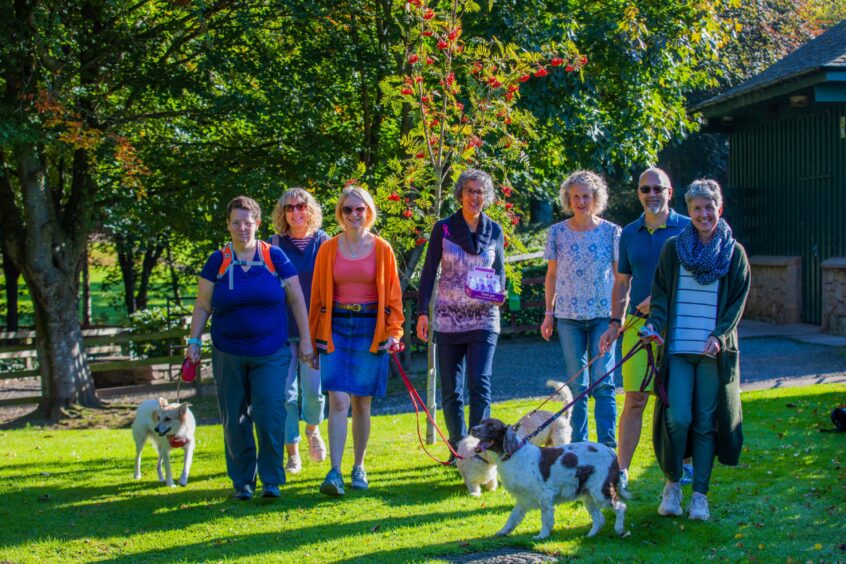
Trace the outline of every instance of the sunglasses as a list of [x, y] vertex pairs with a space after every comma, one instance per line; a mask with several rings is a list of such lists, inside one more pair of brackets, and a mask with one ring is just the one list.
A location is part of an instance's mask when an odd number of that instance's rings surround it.
[[365, 214], [367, 208], [364, 206], [351, 207], [349, 206], [342, 206], [342, 213], [345, 215], [350, 215], [354, 212], [360, 215]]
[[307, 204], [303, 202], [296, 204], [287, 204], [283, 206], [285, 212], [291, 212], [295, 210], [302, 212], [307, 210]]
[[659, 194], [665, 191], [668, 187], [660, 185], [643, 185], [638, 187], [639, 191], [643, 194], [648, 194], [652, 192]]

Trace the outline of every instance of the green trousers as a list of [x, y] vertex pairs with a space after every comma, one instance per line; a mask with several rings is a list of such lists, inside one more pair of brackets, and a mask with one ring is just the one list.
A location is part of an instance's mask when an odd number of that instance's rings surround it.
[[[694, 471], [692, 491], [707, 494], [716, 450], [716, 416], [719, 382], [716, 359], [701, 355], [679, 354], [669, 357], [669, 377], [667, 387], [667, 394], [670, 406], [667, 410], [667, 424], [672, 446], [672, 456], [677, 458], [678, 463], [675, 467], [681, 469], [689, 436], [692, 441], [692, 454]], [[666, 475], [667, 480], [678, 482], [681, 478], [681, 470], [677, 475]]]

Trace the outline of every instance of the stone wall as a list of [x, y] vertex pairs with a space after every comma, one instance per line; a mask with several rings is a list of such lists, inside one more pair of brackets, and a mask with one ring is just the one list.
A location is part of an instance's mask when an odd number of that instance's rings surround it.
[[821, 264], [822, 276], [822, 313], [821, 317], [823, 330], [836, 335], [846, 336], [846, 257], [833, 257], [826, 260]]
[[800, 323], [802, 297], [801, 256], [772, 256], [756, 255], [748, 258], [752, 272], [751, 287], [745, 309], [744, 318], [778, 324]]

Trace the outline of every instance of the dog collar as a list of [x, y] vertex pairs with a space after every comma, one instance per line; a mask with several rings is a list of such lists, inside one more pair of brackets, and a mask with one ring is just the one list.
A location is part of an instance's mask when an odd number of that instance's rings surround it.
[[506, 461], [509, 459], [521, 449], [526, 443], [525, 439], [521, 439], [517, 448], [510, 453], [504, 453], [502, 457], [501, 458], [502, 461]]

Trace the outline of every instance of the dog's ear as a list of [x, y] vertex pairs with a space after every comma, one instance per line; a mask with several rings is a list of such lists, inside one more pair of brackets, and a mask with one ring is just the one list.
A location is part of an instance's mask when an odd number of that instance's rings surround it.
[[188, 410], [191, 405], [190, 403], [182, 403], [181, 405], [180, 403], [178, 410], [178, 414], [180, 418], [184, 417]]
[[160, 397], [159, 400], [159, 409], [162, 410], [166, 410], [168, 406], [168, 401], [164, 398]]
[[503, 454], [510, 455], [519, 450], [522, 440], [511, 426], [507, 426], [505, 430], [503, 442]]

